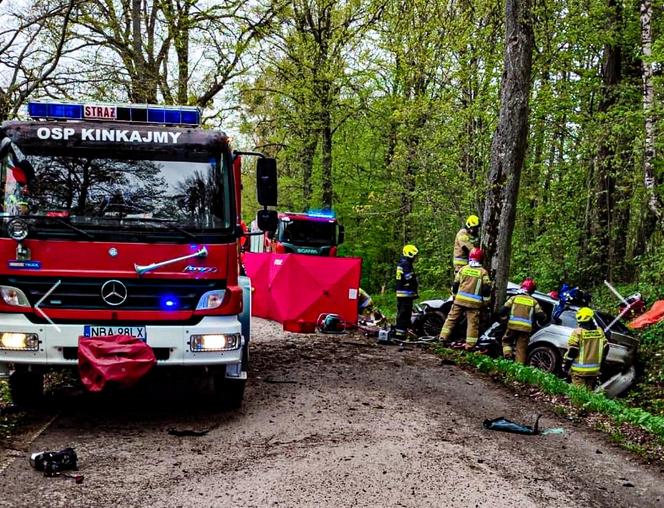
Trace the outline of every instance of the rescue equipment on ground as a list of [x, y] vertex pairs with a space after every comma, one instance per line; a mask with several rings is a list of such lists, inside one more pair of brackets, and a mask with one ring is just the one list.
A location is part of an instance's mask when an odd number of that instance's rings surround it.
[[56, 474], [66, 470], [77, 470], [77, 455], [74, 449], [69, 447], [58, 451], [49, 451], [33, 453], [29, 459], [30, 465], [35, 469], [44, 473], [44, 476], [55, 476]]

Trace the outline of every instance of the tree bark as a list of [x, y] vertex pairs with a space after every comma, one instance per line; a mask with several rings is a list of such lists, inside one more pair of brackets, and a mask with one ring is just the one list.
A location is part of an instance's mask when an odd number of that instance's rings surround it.
[[[616, 254], [616, 241], [623, 241], [612, 234], [616, 181], [615, 140], [610, 139], [607, 135], [599, 138], [599, 144], [595, 161], [595, 189], [596, 193], [595, 212], [592, 235], [593, 240], [590, 244], [589, 259], [591, 259], [590, 272], [593, 276], [586, 282], [595, 283], [607, 278], [611, 281], [614, 277], [614, 271], [618, 262]], [[622, 79], [621, 57], [622, 53], [620, 44], [614, 42], [612, 37], [612, 41], [605, 44], [602, 71], [602, 87], [601, 96], [597, 111], [601, 117], [606, 115], [617, 101], [617, 89]], [[618, 34], [620, 30], [621, 16], [621, 10], [616, 0], [608, 0], [607, 4], [610, 10], [608, 22], [611, 34]], [[604, 129], [608, 128], [608, 122], [604, 120]]]
[[[640, 7], [641, 41], [642, 62], [643, 108], [645, 124], [645, 142], [643, 160], [644, 182], [649, 210], [656, 220], [649, 223], [658, 224], [664, 231], [664, 219], [662, 211], [662, 205], [656, 191], [657, 183], [654, 169], [655, 151], [655, 128], [653, 108], [654, 101], [653, 74], [653, 68], [651, 60], [652, 54], [652, 31], [651, 27], [652, 13], [652, 0], [642, 0]], [[649, 237], [652, 231], [647, 231], [645, 236]]]
[[498, 124], [492, 143], [491, 166], [488, 178], [488, 188], [484, 211], [482, 244], [486, 252], [487, 262], [495, 278], [496, 288], [496, 307], [501, 306], [504, 301], [510, 265], [511, 245], [521, 173], [526, 152], [528, 123], [528, 105], [531, 80], [532, 58], [534, 39], [531, 15], [531, 0], [506, 0], [505, 17], [506, 33], [504, 55], [504, 68], [501, 86], [501, 105]]

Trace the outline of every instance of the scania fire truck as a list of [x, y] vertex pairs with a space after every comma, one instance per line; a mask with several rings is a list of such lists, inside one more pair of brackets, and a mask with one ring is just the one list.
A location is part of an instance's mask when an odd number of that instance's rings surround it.
[[[238, 276], [238, 241], [240, 237], [240, 155], [232, 150], [224, 132], [202, 129], [198, 108], [160, 106], [77, 104], [33, 102], [28, 105], [29, 121], [10, 121], [0, 125], [0, 220], [0, 374], [8, 375], [12, 394], [16, 403], [32, 402], [42, 395], [44, 371], [53, 367], [76, 367], [79, 338], [129, 334], [146, 342], [153, 350], [159, 366], [199, 367], [213, 377], [215, 392], [224, 404], [236, 406], [242, 402], [247, 369], [249, 332], [249, 283]], [[266, 206], [276, 206], [276, 162], [272, 159], [258, 158], [258, 202], [265, 206], [258, 216], [258, 226], [267, 230], [276, 228], [277, 214]]]
[[283, 212], [278, 214], [278, 227], [276, 233], [265, 233], [265, 250], [269, 252], [306, 254], [324, 256], [337, 256], [337, 248], [344, 240], [344, 228], [338, 222], [333, 212], [325, 210], [303, 213]]

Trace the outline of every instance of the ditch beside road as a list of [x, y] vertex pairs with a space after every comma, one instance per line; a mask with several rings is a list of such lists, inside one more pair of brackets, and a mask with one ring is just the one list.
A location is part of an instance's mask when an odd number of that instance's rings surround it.
[[[256, 319], [253, 332], [250, 379], [243, 408], [234, 412], [218, 412], [207, 400], [191, 397], [197, 388], [185, 380], [156, 379], [140, 390], [97, 398], [75, 392], [55, 391], [50, 410], [35, 417], [46, 422], [57, 416], [32, 442], [24, 435], [16, 435], [0, 449], [0, 506], [23, 506], [47, 503], [51, 506], [394, 506], [541, 506], [580, 507], [627, 506], [652, 507], [664, 505], [664, 472], [609, 443], [606, 437], [555, 415], [533, 401], [442, 361], [427, 351], [375, 345], [373, 339], [344, 335], [299, 335], [283, 332], [278, 324]], [[28, 452], [60, 449], [69, 445], [77, 450], [84, 481], [80, 486], [65, 478], [45, 478], [28, 466]], [[501, 416], [529, 424], [542, 412], [541, 427], [564, 427], [563, 435], [525, 436], [484, 430], [482, 420]], [[201, 436], [173, 436], [168, 430], [209, 431]]]

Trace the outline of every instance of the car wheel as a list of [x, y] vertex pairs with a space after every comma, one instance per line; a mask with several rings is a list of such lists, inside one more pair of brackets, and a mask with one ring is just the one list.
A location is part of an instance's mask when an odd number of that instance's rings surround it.
[[561, 360], [560, 355], [553, 347], [545, 345], [540, 345], [535, 347], [528, 353], [527, 364], [547, 372], [556, 373], [560, 370]]
[[446, 316], [442, 312], [436, 311], [430, 311], [425, 314], [422, 319], [421, 326], [422, 336], [434, 336], [436, 337], [440, 335], [440, 332], [444, 324]]

